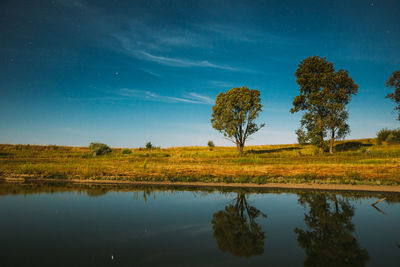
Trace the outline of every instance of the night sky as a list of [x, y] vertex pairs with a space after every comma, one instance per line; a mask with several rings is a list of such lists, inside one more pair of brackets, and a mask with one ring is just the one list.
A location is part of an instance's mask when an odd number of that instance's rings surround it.
[[295, 143], [301, 114], [290, 114], [291, 103], [298, 90], [294, 75], [300, 60], [312, 55], [325, 56], [338, 69], [345, 69], [359, 86], [359, 93], [351, 100], [349, 123], [352, 132], [347, 139], [374, 137], [378, 130], [385, 127], [394, 128], [400, 126], [393, 111], [394, 103], [384, 97], [391, 90], [385, 87], [385, 82], [392, 72], [400, 69], [400, 1], [301, 1], [297, 0], [289, 1], [113, 1], [109, 0], [7, 1], [2, 0], [0, 6], [0, 143], [49, 144], [84, 146], [93, 141], [103, 142], [115, 147], [143, 147], [148, 140], [161, 147], [197, 145], [205, 145], [210, 139], [217, 145], [231, 145], [210, 126], [211, 110], [216, 94], [234, 87], [245, 86], [252, 89], [259, 89], [264, 107], [258, 122], [266, 122], [266, 127], [252, 137], [248, 144]]

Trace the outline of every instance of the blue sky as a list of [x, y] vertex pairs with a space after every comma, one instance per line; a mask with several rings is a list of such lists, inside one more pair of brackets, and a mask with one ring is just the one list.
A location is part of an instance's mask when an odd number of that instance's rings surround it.
[[293, 75], [300, 60], [313, 55], [325, 56], [338, 69], [344, 68], [361, 88], [349, 105], [351, 134], [347, 138], [373, 137], [380, 128], [387, 127], [392, 128], [400, 126], [393, 111], [394, 103], [384, 97], [390, 90], [385, 87], [385, 82], [392, 72], [400, 69], [400, 1], [388, 1], [129, 1], [81, 0], [21, 1], [2, 1], [0, 8], [0, 143], [49, 144], [84, 146], [95, 140], [119, 147], [139, 147], [150, 141], [155, 145], [164, 147], [175, 146], [204, 145], [211, 139], [218, 145], [230, 145], [210, 125], [211, 109], [216, 95], [233, 87], [245, 86], [252, 89], [259, 89], [264, 107], [258, 122], [266, 123], [266, 127], [252, 137], [248, 144], [296, 143], [295, 131], [299, 125], [300, 114], [289, 114], [293, 98], [299, 91]]

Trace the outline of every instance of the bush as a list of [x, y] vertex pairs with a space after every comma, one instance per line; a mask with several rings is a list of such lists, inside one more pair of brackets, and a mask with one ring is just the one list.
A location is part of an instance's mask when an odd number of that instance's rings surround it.
[[90, 143], [89, 148], [91, 153], [95, 156], [99, 155], [103, 155], [107, 154], [111, 152], [111, 150], [106, 144], [98, 143]]
[[397, 142], [400, 142], [400, 129], [396, 129], [398, 130], [394, 130], [392, 133], [394, 136]]
[[129, 149], [123, 149], [122, 152], [122, 154], [130, 154], [133, 152]]
[[145, 149], [152, 149], [153, 147], [153, 146], [151, 142], [147, 142], [145, 147], [147, 148]]
[[211, 152], [215, 146], [215, 143], [214, 145], [213, 141], [210, 140], [210, 142], [209, 140], [207, 144], [210, 150]]
[[390, 130], [386, 128], [382, 129], [377, 133], [377, 140], [379, 144], [380, 144], [385, 141], [386, 141], [387, 137], [391, 134], [391, 130]]
[[395, 144], [400, 143], [400, 129], [399, 131], [395, 131], [390, 134], [387, 138], [386, 140], [387, 144], [392, 145], [390, 144]]
[[388, 145], [393, 144], [400, 143], [400, 129], [388, 130], [390, 129], [381, 129], [377, 134], [377, 143], [380, 144], [384, 141], [386, 141]]

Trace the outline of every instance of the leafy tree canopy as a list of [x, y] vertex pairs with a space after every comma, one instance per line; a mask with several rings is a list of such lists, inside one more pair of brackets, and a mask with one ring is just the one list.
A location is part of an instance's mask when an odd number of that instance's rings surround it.
[[208, 141], [207, 145], [209, 148], [211, 152], [215, 146], [214, 142], [211, 140], [209, 141]]
[[248, 258], [254, 255], [259, 255], [264, 253], [264, 243], [265, 235], [260, 226], [256, 223], [255, 219], [260, 215], [266, 218], [266, 215], [262, 214], [258, 209], [249, 205], [244, 194], [239, 193], [236, 200], [236, 204], [226, 206], [225, 209], [217, 212], [213, 216], [212, 223], [214, 231], [214, 236], [220, 250], [229, 252], [234, 256]]
[[336, 195], [306, 193], [300, 195], [299, 202], [309, 211], [304, 216], [305, 223], [307, 227], [306, 231], [296, 227], [295, 232], [298, 236], [298, 243], [306, 252], [307, 257], [303, 266], [365, 266], [369, 258], [369, 254], [367, 250], [361, 247], [357, 240], [353, 235], [355, 228], [351, 220], [354, 215], [354, 208], [344, 199], [338, 200]]
[[262, 106], [260, 102], [260, 91], [255, 89], [249, 89], [246, 87], [237, 87], [229, 90], [225, 93], [220, 93], [216, 98], [216, 102], [212, 109], [212, 117], [211, 119], [212, 127], [220, 132], [229, 140], [235, 143], [239, 152], [243, 153], [244, 144], [248, 137], [256, 132], [266, 125], [264, 124], [256, 125], [255, 120], [259, 115], [262, 110]]
[[329, 134], [331, 141], [330, 148], [330, 152], [333, 152], [333, 144], [335, 139], [342, 138], [349, 133], [350, 129], [346, 122], [348, 115], [346, 107], [350, 101], [352, 96], [357, 93], [358, 87], [345, 70], [335, 71], [333, 64], [329, 62], [324, 58], [314, 56], [305, 59], [301, 61], [295, 74], [297, 79], [296, 81], [299, 86], [299, 94], [293, 100], [293, 106], [289, 112], [294, 113], [304, 111], [301, 121], [301, 127], [297, 132], [299, 143], [311, 143], [324, 151], [326, 144], [324, 139]]
[[400, 71], [396, 71], [392, 73], [392, 74], [386, 82], [386, 86], [392, 88], [394, 88], [394, 92], [387, 95], [386, 98], [392, 99], [396, 104], [395, 110], [399, 111], [398, 112], [398, 119], [400, 122]]
[[152, 143], [150, 142], [151, 141], [147, 142], [145, 146], [147, 150], [148, 149], [152, 149], [153, 147]]

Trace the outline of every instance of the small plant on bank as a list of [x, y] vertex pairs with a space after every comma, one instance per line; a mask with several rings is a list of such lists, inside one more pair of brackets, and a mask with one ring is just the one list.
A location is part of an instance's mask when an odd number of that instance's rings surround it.
[[105, 144], [101, 143], [97, 143], [91, 142], [89, 146], [90, 152], [93, 156], [102, 155], [103, 155], [107, 154], [111, 152], [111, 149]]
[[153, 147], [153, 146], [151, 142], [147, 142], [145, 147], [147, 148], [145, 149], [152, 149]]
[[133, 152], [129, 149], [123, 149], [122, 152], [122, 154], [130, 154]]
[[211, 141], [208, 141], [207, 145], [208, 145], [209, 150], [212, 151], [214, 149], [215, 145], [213, 142], [214, 141], [209, 140]]

